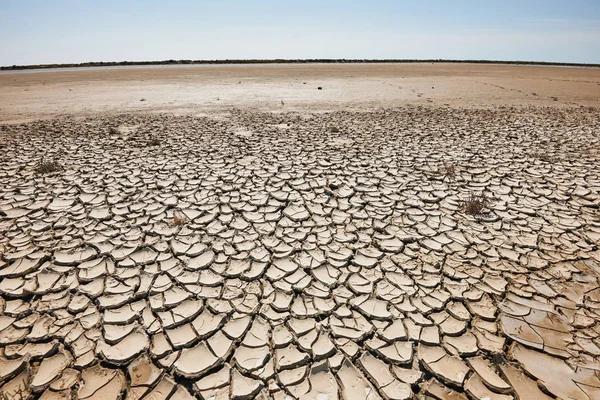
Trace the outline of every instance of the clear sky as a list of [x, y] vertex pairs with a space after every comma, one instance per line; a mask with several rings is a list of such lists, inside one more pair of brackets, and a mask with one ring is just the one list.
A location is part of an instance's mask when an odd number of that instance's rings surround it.
[[0, 0], [0, 65], [101, 61], [187, 59], [351, 58], [489, 59], [600, 63], [600, 0], [347, 0], [163, 0]]

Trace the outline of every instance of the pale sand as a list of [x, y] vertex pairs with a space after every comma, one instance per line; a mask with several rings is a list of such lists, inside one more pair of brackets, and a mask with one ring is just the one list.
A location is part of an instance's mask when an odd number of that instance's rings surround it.
[[162, 111], [185, 113], [228, 108], [257, 108], [263, 110], [330, 110], [393, 107], [408, 105], [446, 105], [456, 107], [485, 107], [503, 105], [600, 105], [600, 69], [496, 65], [455, 64], [313, 64], [309, 65], [217, 65], [38, 72], [0, 73], [0, 121], [11, 122], [51, 117], [64, 114], [89, 114], [105, 112]]

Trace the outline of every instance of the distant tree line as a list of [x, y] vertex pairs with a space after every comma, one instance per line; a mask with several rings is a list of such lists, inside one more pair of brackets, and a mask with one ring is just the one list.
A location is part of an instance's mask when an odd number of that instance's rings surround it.
[[475, 60], [414, 59], [237, 59], [233, 60], [174, 60], [152, 61], [129, 61], [107, 62], [93, 62], [58, 64], [16, 65], [0, 67], [0, 70], [17, 70], [40, 69], [65, 68], [94, 67], [135, 66], [158, 65], [183, 65], [206, 64], [282, 64], [286, 63], [297, 64], [324, 63], [437, 63], [460, 63], [493, 64], [528, 65], [551, 66], [597, 67], [600, 67], [600, 64], [552, 62], [522, 61]]

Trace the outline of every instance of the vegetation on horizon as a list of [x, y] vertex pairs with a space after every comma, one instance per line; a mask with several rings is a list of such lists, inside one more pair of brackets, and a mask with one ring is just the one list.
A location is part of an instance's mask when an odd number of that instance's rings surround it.
[[174, 60], [152, 61], [129, 61], [107, 62], [96, 62], [53, 64], [21, 65], [1, 66], [0, 70], [17, 70], [40, 69], [67, 68], [102, 67], [133, 66], [162, 65], [181, 65], [204, 64], [274, 64], [293, 63], [298, 64], [321, 63], [462, 63], [495, 64], [530, 65], [553, 66], [594, 67], [600, 67], [600, 64], [553, 62], [520, 61], [480, 60], [457, 60], [435, 59], [231, 59], [224, 60]]

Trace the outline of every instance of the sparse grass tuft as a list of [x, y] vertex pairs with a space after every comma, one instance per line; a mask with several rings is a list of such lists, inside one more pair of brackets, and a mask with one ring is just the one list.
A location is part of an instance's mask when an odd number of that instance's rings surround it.
[[148, 143], [149, 146], [159, 146], [161, 143], [159, 139], [157, 138], [151, 138]]
[[451, 180], [455, 177], [456, 171], [456, 166], [453, 164], [448, 164], [438, 170], [438, 173], [445, 176], [446, 177]]
[[555, 161], [553, 157], [550, 155], [546, 153], [540, 153], [542, 152], [538, 153], [535, 153], [531, 154], [531, 156], [540, 160], [541, 161], [549, 163], [553, 163]]
[[177, 212], [173, 214], [175, 215], [174, 216], [169, 223], [170, 228], [171, 227], [175, 227], [182, 226], [189, 222], [188, 218], [183, 214], [178, 212]]
[[35, 172], [39, 174], [44, 174], [51, 173], [59, 171], [63, 169], [61, 165], [57, 161], [53, 160], [51, 161], [43, 161], [38, 164], [35, 169]]
[[0, 393], [0, 400], [24, 400], [30, 397], [25, 392], [25, 388], [20, 385], [14, 390], [16, 391], [12, 392], [4, 392]]
[[491, 201], [483, 194], [477, 194], [471, 193], [467, 199], [461, 203], [461, 207], [465, 213], [474, 216], [481, 215], [485, 209], [489, 207]]

